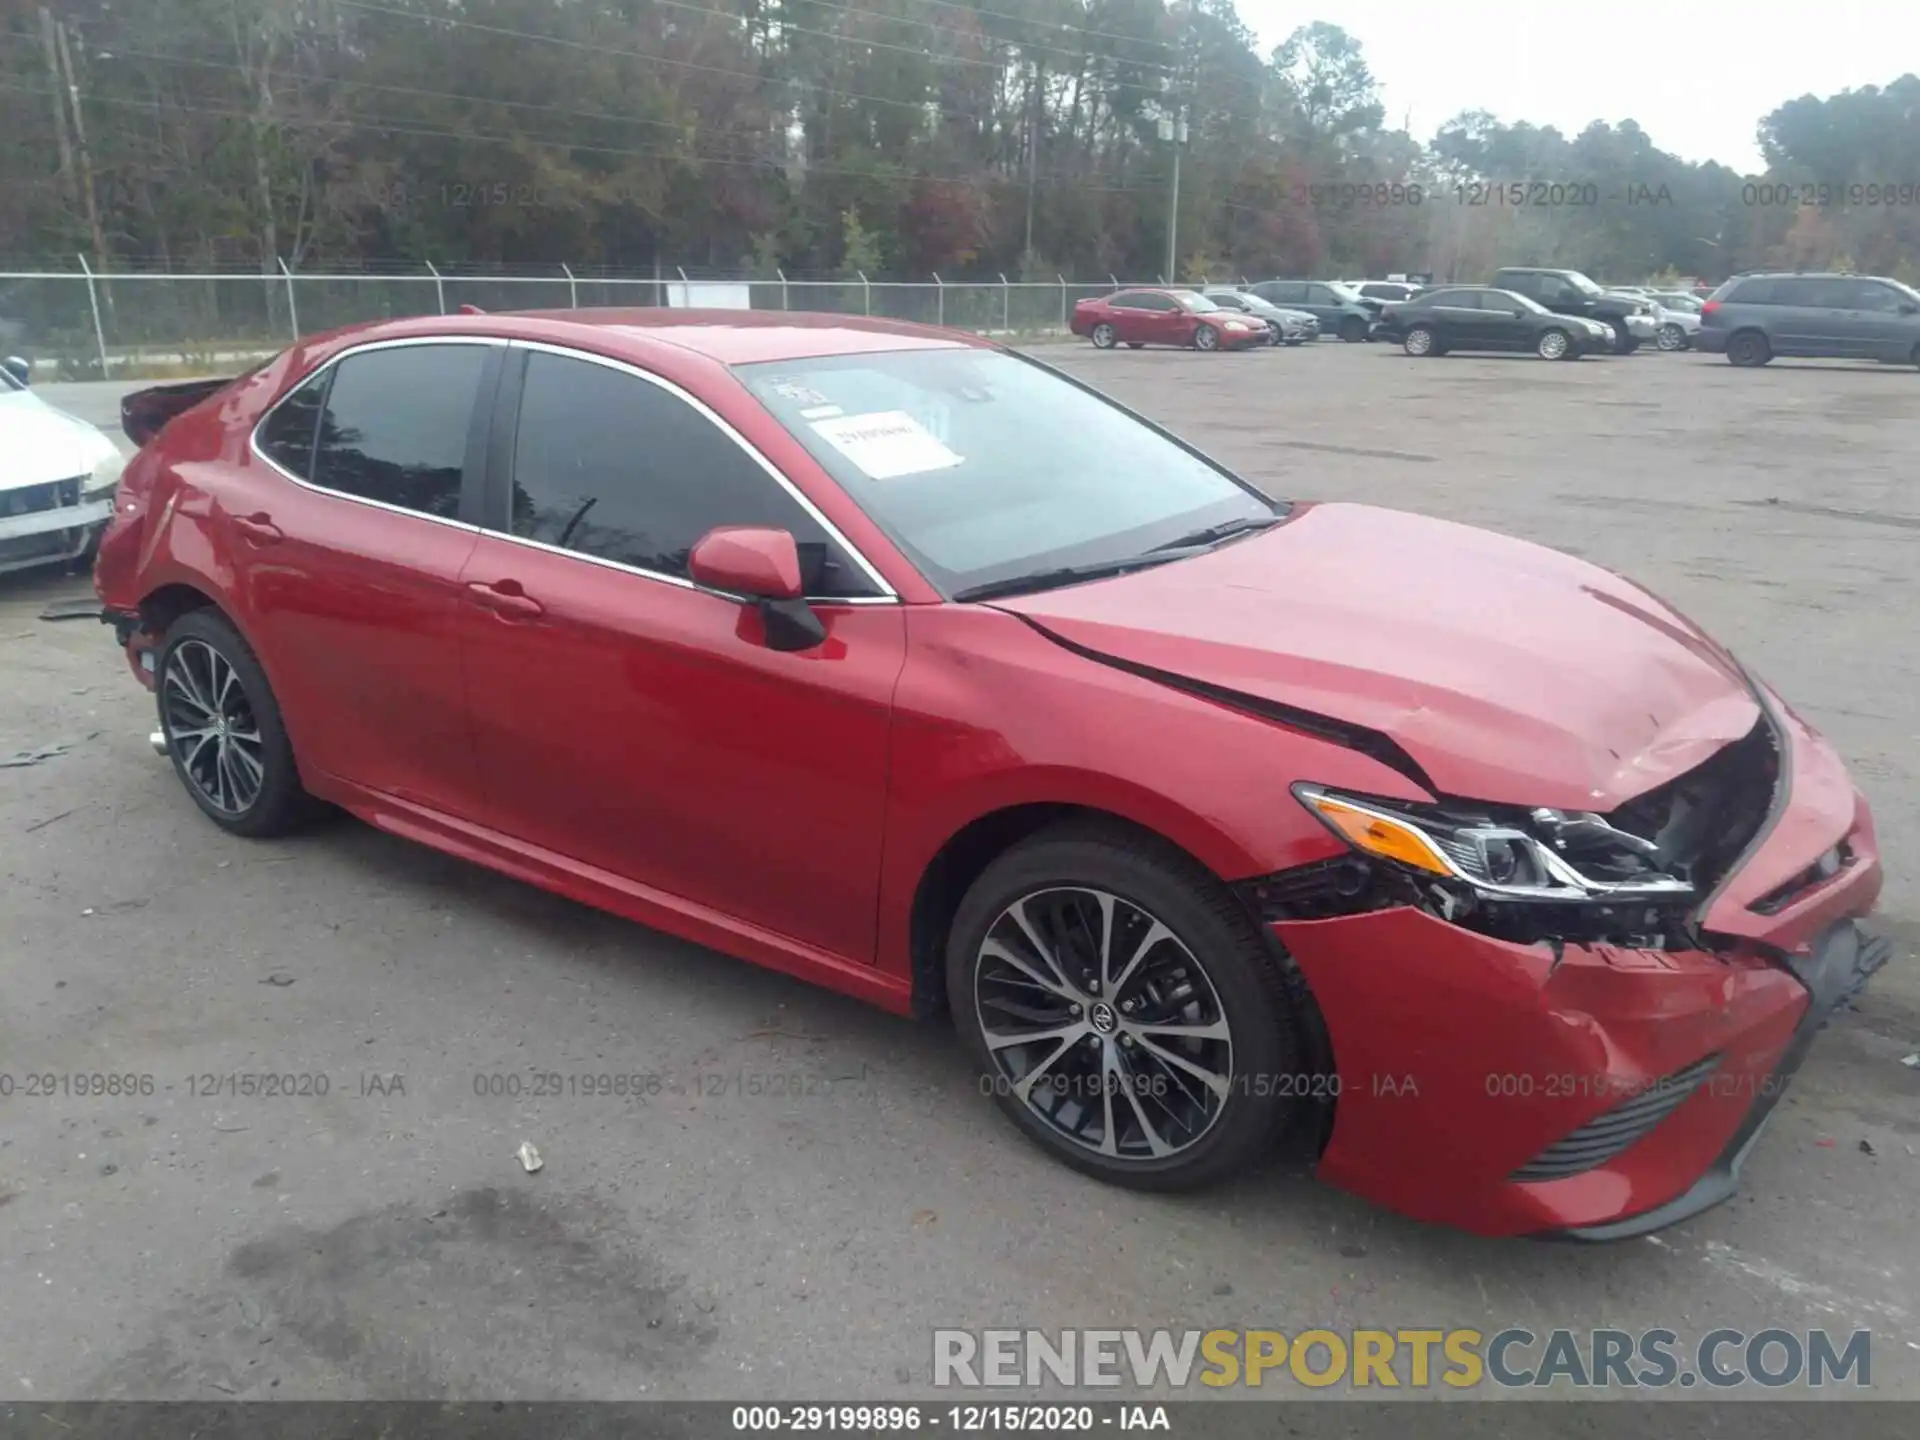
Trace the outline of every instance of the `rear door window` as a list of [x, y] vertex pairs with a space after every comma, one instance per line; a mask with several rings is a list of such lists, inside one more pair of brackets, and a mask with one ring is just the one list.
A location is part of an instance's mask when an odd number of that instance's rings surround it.
[[337, 363], [321, 416], [311, 478], [315, 485], [389, 506], [456, 520], [480, 380], [492, 347], [485, 344], [403, 345], [350, 355]]
[[260, 424], [255, 435], [255, 442], [261, 452], [282, 469], [303, 480], [311, 479], [313, 457], [323, 403], [332, 375], [332, 369], [324, 369], [282, 399]]

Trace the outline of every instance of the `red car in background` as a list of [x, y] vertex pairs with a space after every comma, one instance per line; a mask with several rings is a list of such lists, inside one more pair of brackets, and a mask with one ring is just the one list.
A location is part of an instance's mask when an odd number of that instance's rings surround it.
[[1270, 344], [1271, 330], [1261, 319], [1223, 308], [1196, 292], [1171, 289], [1130, 289], [1077, 302], [1071, 321], [1072, 333], [1089, 338], [1097, 348], [1110, 349], [1121, 343], [1137, 349], [1151, 343], [1204, 350], [1234, 350]]
[[1722, 647], [1643, 588], [1580, 559], [1460, 524], [1357, 504], [1277, 501], [1080, 382], [982, 339], [889, 321], [685, 310], [431, 316], [317, 336], [238, 381], [143, 390], [122, 406], [134, 442], [94, 578], [132, 674], [157, 695], [157, 745], [208, 819], [240, 836], [280, 833], [321, 802], [483, 866], [908, 1015], [945, 1009], [1012, 1123], [1059, 1160], [1114, 1183], [1173, 1190], [1231, 1175], [1291, 1136], [1315, 1147], [1322, 1176], [1412, 1216], [1486, 1233], [1615, 1238], [1651, 1231], [1721, 1201], [1817, 1031], [1890, 954], [1859, 926], [1882, 886], [1872, 816], [1832, 747]]

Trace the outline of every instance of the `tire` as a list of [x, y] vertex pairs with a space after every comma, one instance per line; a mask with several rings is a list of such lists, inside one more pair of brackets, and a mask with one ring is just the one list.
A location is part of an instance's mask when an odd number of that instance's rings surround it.
[[1773, 358], [1770, 345], [1765, 335], [1758, 330], [1743, 330], [1732, 335], [1727, 342], [1726, 353], [1729, 363], [1744, 368], [1753, 368], [1765, 365]]
[[1284, 340], [1285, 345], [1291, 348], [1300, 346], [1305, 343], [1305, 337], [1297, 337]]
[[1196, 328], [1192, 342], [1195, 349], [1209, 352], [1217, 350], [1221, 347], [1221, 336], [1217, 328], [1209, 324], [1202, 323]]
[[1095, 348], [1105, 350], [1113, 349], [1117, 341], [1117, 334], [1113, 326], [1107, 322], [1100, 322], [1094, 326], [1090, 334], [1091, 341]]
[[1138, 350], [1144, 348], [1144, 342], [1126, 342], [1129, 349]]
[[[1150, 836], [1100, 822], [1070, 821], [1043, 831], [996, 858], [975, 882], [956, 913], [947, 948], [948, 995], [957, 1029], [1001, 1109], [1042, 1149], [1077, 1171], [1143, 1191], [1193, 1189], [1223, 1179], [1270, 1153], [1302, 1112], [1296, 1087], [1262, 1080], [1296, 1073], [1309, 1027], [1276, 954], [1226, 888], [1186, 856]], [[1175, 1038], [1166, 1025], [1219, 1028], [1225, 1035]], [[1093, 977], [1101, 935], [1110, 936], [1105, 984]], [[1197, 1070], [1161, 1060], [1171, 1049]], [[1007, 1038], [1032, 1030], [1043, 1038], [1024, 1042]], [[1048, 950], [1036, 945], [1028, 933], [1048, 938]]]
[[1440, 345], [1438, 335], [1429, 325], [1416, 325], [1408, 330], [1402, 341], [1403, 350], [1410, 356], [1419, 357], [1433, 357], [1440, 353]]
[[1536, 342], [1535, 350], [1540, 359], [1551, 361], [1561, 361], [1571, 358], [1575, 353], [1575, 347], [1568, 332], [1557, 327], [1544, 330]]
[[[225, 618], [212, 609], [196, 609], [178, 617], [165, 633], [156, 668], [156, 703], [159, 721], [178, 778], [204, 814], [225, 831], [252, 839], [287, 833], [309, 817], [315, 807], [301, 785], [293, 752], [267, 678], [249, 646]], [[196, 720], [212, 720], [219, 728], [193, 726]]]
[[1678, 324], [1668, 323], [1662, 325], [1657, 332], [1656, 341], [1657, 348], [1664, 352], [1676, 352], [1687, 348], [1687, 337], [1685, 332]]
[[1355, 316], [1349, 316], [1342, 320], [1337, 332], [1340, 339], [1346, 343], [1363, 343], [1367, 340], [1369, 328], [1367, 322]]

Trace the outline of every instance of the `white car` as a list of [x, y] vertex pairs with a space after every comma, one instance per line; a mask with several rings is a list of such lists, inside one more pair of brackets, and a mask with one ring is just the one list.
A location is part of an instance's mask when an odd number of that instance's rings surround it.
[[1702, 319], [1700, 303], [1688, 297], [1671, 297], [1654, 294], [1649, 297], [1657, 320], [1656, 345], [1662, 351], [1676, 351], [1691, 348], [1701, 329]]
[[116, 443], [94, 426], [47, 403], [27, 385], [30, 370], [25, 362], [11, 358], [0, 364], [0, 573], [85, 559], [112, 514], [113, 496], [126, 461]]

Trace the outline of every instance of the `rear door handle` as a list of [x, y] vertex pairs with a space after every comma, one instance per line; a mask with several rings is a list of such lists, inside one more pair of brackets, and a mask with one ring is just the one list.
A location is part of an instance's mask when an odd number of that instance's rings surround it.
[[283, 532], [271, 522], [270, 516], [262, 511], [251, 516], [235, 517], [232, 523], [237, 531], [254, 544], [269, 544], [278, 542], [284, 538]]
[[467, 588], [474, 601], [504, 618], [534, 618], [544, 613], [543, 607], [535, 600], [525, 594], [517, 581], [503, 580], [496, 582], [469, 582]]

